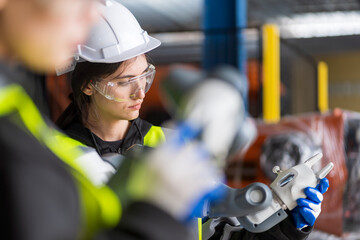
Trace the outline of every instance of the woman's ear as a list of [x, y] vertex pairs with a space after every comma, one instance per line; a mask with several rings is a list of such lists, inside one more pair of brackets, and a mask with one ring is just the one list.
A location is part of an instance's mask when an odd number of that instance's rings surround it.
[[93, 94], [94, 90], [93, 86], [89, 83], [83, 90], [83, 93], [89, 96], [91, 96]]

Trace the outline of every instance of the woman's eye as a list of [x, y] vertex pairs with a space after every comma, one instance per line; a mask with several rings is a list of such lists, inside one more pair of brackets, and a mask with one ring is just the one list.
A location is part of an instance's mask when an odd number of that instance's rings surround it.
[[126, 86], [130, 83], [129, 82], [121, 81], [122, 82], [117, 82], [117, 85], [120, 86]]

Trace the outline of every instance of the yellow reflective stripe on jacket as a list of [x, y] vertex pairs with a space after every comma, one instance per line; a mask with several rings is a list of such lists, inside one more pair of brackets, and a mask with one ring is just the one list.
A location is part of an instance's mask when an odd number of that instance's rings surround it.
[[85, 224], [81, 237], [88, 238], [94, 232], [101, 228], [115, 226], [119, 221], [121, 213], [121, 206], [119, 200], [114, 192], [109, 188], [105, 186], [101, 187], [95, 187], [86, 176], [83, 172], [80, 167], [75, 164], [74, 159], [83, 153], [78, 143], [72, 141], [64, 134], [48, 126], [45, 122], [36, 106], [20, 85], [13, 84], [0, 89], [0, 116], [7, 115], [13, 113], [18, 113], [23, 123], [33, 136], [37, 138], [39, 142], [47, 146], [51, 151], [68, 165], [72, 175], [76, 180], [77, 185], [80, 192], [79, 196], [81, 202], [83, 218]]
[[144, 145], [150, 147], [155, 147], [162, 143], [166, 141], [166, 138], [164, 133], [161, 127], [157, 126], [152, 126], [144, 138]]
[[197, 218], [198, 222], [197, 220], [198, 228], [198, 236], [199, 240], [202, 240], [202, 219], [201, 218]]
[[72, 148], [77, 147], [86, 147], [86, 145], [77, 140], [70, 137], [60, 132], [57, 132], [55, 137], [58, 139], [55, 141], [59, 141], [63, 143], [61, 144], [65, 144]]

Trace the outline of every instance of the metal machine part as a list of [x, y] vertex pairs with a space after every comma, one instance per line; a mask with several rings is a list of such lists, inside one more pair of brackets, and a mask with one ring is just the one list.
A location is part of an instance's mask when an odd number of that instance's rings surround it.
[[240, 189], [236, 189], [228, 187], [226, 189], [226, 197], [218, 200], [209, 202], [207, 210], [206, 216], [211, 218], [218, 217], [237, 217], [238, 220], [245, 229], [251, 232], [261, 232], [266, 231], [286, 218], [287, 216], [286, 212], [283, 210], [278, 202], [274, 197], [269, 187], [265, 184], [256, 182], [247, 186], [247, 187]]
[[211, 218], [216, 217], [231, 217], [236, 216], [238, 217], [245, 216], [264, 209], [270, 205], [272, 200], [272, 194], [269, 188], [265, 184], [261, 183], [253, 183], [242, 189], [237, 189], [231, 188], [225, 185], [223, 186], [226, 193], [225, 197], [220, 200], [216, 200], [209, 202], [209, 206], [210, 206], [206, 215]]
[[313, 171], [312, 166], [318, 162], [322, 157], [322, 153], [318, 153], [304, 163], [293, 167], [287, 170], [283, 171], [275, 168], [274, 172], [278, 174], [277, 178], [274, 180], [270, 186], [272, 190], [279, 198], [283, 208], [291, 210], [296, 207], [296, 199], [301, 198], [307, 198], [303, 191], [304, 188], [309, 187], [316, 187], [320, 179], [324, 178], [332, 169], [334, 165], [331, 162], [322, 169], [316, 173]]
[[209, 203], [208, 217], [225, 216], [229, 216], [236, 217], [246, 230], [256, 233], [266, 231], [283, 220], [288, 216], [285, 210], [291, 210], [296, 207], [298, 198], [307, 198], [303, 191], [307, 187], [316, 187], [320, 179], [324, 178], [333, 169], [333, 163], [329, 163], [322, 169], [316, 173], [313, 171], [312, 166], [318, 162], [322, 157], [322, 153], [318, 153], [303, 163], [295, 166], [282, 172], [278, 166], [274, 166], [274, 172], [277, 173], [277, 177], [270, 186], [271, 190], [264, 184], [260, 185], [254, 183], [243, 189], [232, 189], [228, 190], [227, 198], [221, 200], [222, 202], [218, 201]]

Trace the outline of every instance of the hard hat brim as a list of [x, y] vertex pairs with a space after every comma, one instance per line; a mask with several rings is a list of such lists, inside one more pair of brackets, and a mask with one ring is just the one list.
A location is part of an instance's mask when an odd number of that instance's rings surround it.
[[146, 44], [142, 44], [142, 45], [131, 49], [111, 58], [109, 58], [91, 59], [84, 56], [80, 57], [85, 60], [85, 61], [97, 63], [113, 63], [122, 62], [130, 59], [150, 51], [160, 46], [161, 42], [157, 39], [150, 36], [149, 35], [149, 40]]
[[74, 70], [77, 62], [82, 62], [86, 61], [96, 63], [113, 63], [122, 62], [130, 59], [150, 51], [156, 48], [161, 45], [161, 42], [157, 39], [150, 36], [149, 35], [149, 40], [147, 43], [140, 46], [124, 52], [120, 55], [110, 58], [104, 59], [106, 58], [94, 59], [88, 58], [84, 56], [78, 56], [78, 58], [73, 61], [69, 65], [62, 68], [56, 68], [56, 72], [57, 76], [70, 72]]

